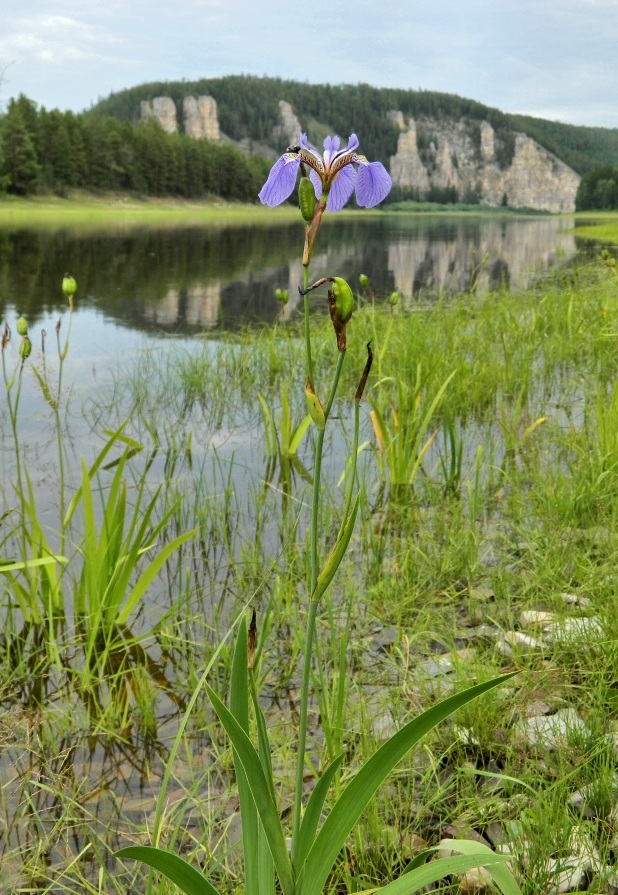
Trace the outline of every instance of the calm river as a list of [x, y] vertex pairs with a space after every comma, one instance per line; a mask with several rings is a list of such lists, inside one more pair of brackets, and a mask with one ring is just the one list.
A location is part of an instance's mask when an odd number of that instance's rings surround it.
[[[170, 338], [188, 344], [199, 336], [252, 323], [294, 318], [299, 312], [298, 286], [302, 281], [301, 251], [304, 237], [302, 224], [171, 229], [148, 227], [82, 234], [76, 229], [0, 230], [0, 317], [14, 329], [18, 311], [27, 316], [33, 345], [31, 365], [41, 365], [41, 337], [45, 332], [47, 364], [54, 364], [56, 322], [62, 320], [62, 340], [66, 335], [69, 314], [59, 286], [65, 270], [75, 275], [79, 286], [71, 326], [69, 362], [65, 365], [63, 391], [70, 394], [72, 434], [77, 453], [88, 452], [89, 428], [81, 417], [81, 407], [102, 392], [120, 365], [142, 349], [160, 349]], [[500, 215], [383, 215], [325, 220], [311, 264], [314, 278], [333, 273], [347, 278], [354, 288], [359, 288], [359, 273], [366, 274], [378, 300], [398, 290], [403, 310], [443, 293], [503, 288], [524, 289], [549, 267], [567, 264], [577, 252], [575, 237], [566, 231], [574, 222], [564, 218]], [[21, 399], [20, 426], [27, 442], [31, 473], [42, 485], [49, 475], [49, 410], [31, 374]], [[0, 427], [0, 469], [6, 484], [13, 472], [11, 430], [5, 417]], [[289, 288], [290, 302], [283, 309], [274, 296], [277, 288]], [[17, 360], [18, 338], [9, 345], [10, 364]]]

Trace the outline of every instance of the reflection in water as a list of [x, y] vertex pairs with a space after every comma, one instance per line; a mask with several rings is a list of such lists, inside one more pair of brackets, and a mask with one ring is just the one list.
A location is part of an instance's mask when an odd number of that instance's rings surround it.
[[[299, 304], [297, 288], [302, 281], [301, 252], [304, 228], [300, 225], [164, 230], [138, 228], [129, 232], [79, 236], [69, 231], [0, 231], [0, 316], [9, 312], [6, 302], [25, 313], [33, 326], [41, 316], [62, 309], [61, 297], [53, 286], [67, 269], [79, 279], [79, 309], [95, 308], [102, 322], [153, 333], [162, 331], [190, 335], [204, 328], [233, 328], [251, 321], [266, 322], [293, 317]], [[408, 304], [419, 297], [466, 290], [527, 287], [532, 277], [555, 263], [570, 259], [576, 252], [575, 236], [561, 232], [568, 222], [550, 217], [411, 215], [380, 214], [339, 221], [336, 228], [327, 220], [311, 265], [314, 277], [335, 272], [357, 286], [359, 273], [366, 273], [378, 298], [396, 289]], [[289, 288], [291, 302], [283, 311], [275, 300], [275, 288]]]

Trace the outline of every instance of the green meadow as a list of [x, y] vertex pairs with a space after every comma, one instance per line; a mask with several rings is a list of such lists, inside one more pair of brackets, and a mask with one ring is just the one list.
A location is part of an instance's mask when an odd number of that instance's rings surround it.
[[[324, 558], [348, 513], [348, 484], [355, 478], [361, 495], [348, 550], [319, 608], [309, 716], [306, 794], [314, 789], [318, 774], [345, 756], [344, 770], [333, 774], [334, 798], [377, 745], [439, 699], [511, 671], [518, 674], [438, 725], [400, 763], [363, 814], [328, 878], [327, 892], [365, 892], [410, 869], [419, 853], [449, 838], [476, 839], [512, 856], [511, 867], [524, 895], [556, 891], [564, 881], [600, 893], [613, 891], [617, 850], [618, 654], [618, 277], [611, 253], [552, 273], [525, 292], [467, 293], [417, 305], [412, 312], [358, 289], [338, 395], [325, 429], [318, 548]], [[187, 859], [224, 893], [244, 892], [235, 757], [202, 683], [227, 700], [233, 671], [232, 639], [256, 609], [258, 690], [270, 741], [276, 805], [284, 827], [291, 824], [300, 686], [297, 667], [304, 645], [315, 424], [306, 414], [300, 326], [285, 324], [138, 352], [115, 369], [112, 382], [83, 410], [98, 441], [94, 456], [70, 436], [72, 412], [62, 381], [79, 347], [71, 342], [71, 310], [66, 307], [62, 331], [49, 341], [45, 363], [30, 357], [12, 319], [3, 341], [3, 486], [0, 535], [0, 880], [11, 894], [177, 892], [155, 872], [113, 856], [121, 846], [158, 844]], [[0, 221], [11, 226], [152, 224], [246, 220], [263, 209], [87, 200], [76, 206], [54, 199], [0, 203]], [[24, 426], [28, 387], [45, 400], [54, 473], [42, 507]], [[326, 311], [311, 316], [315, 390], [320, 395], [337, 361], [333, 330]], [[354, 441], [354, 398], [369, 342], [374, 362], [360, 407], [359, 442]], [[488, 881], [459, 873], [441, 884], [448, 891], [472, 891]], [[609, 241], [616, 217], [593, 235]]]

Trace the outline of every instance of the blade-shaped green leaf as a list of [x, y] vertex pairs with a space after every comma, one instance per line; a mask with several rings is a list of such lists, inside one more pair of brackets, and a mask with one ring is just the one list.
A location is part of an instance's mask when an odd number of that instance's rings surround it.
[[[264, 714], [260, 706], [254, 677], [252, 672], [251, 677], [251, 693], [257, 725], [259, 746], [258, 752], [265, 776], [270, 789], [271, 798], [275, 803], [275, 796], [271, 757], [271, 751]], [[262, 823], [258, 819], [258, 889], [259, 895], [275, 895], [275, 869], [266, 834]]]
[[22, 570], [28, 568], [34, 568], [55, 563], [65, 564], [69, 561], [66, 557], [58, 555], [49, 555], [51, 556], [41, 557], [24, 561], [13, 562], [8, 564], [0, 564], [0, 573], [7, 573], [11, 571]]
[[260, 757], [241, 726], [212, 689], [207, 686], [207, 692], [214, 709], [240, 758], [267, 838], [273, 859], [284, 895], [294, 895], [294, 876], [278, 811], [271, 797], [271, 790], [265, 776]]
[[139, 578], [129, 595], [117, 618], [117, 624], [125, 624], [133, 610], [139, 602], [147, 589], [155, 578], [170, 555], [184, 543], [196, 534], [197, 528], [181, 535], [168, 543], [152, 561]]
[[288, 451], [289, 456], [295, 456], [302, 441], [312, 422], [311, 416], [308, 413], [301, 421], [294, 432], [289, 444]]
[[296, 859], [298, 868], [301, 868], [314, 841], [317, 828], [322, 812], [327, 793], [343, 759], [343, 755], [339, 755], [323, 772], [312, 792], [306, 806], [299, 832], [297, 854]]
[[360, 492], [356, 497], [353, 507], [347, 520], [341, 536], [337, 541], [318, 577], [315, 590], [311, 598], [314, 600], [319, 600], [326, 590], [331, 582], [344, 556], [353, 532], [356, 519], [360, 503]]
[[[240, 757], [234, 748], [233, 753], [240, 807], [245, 873], [245, 883], [247, 895], [259, 895], [258, 883], [259, 865], [258, 833], [259, 827], [256, 807]], [[246, 621], [243, 615], [240, 623], [232, 661], [230, 692], [230, 711], [247, 735], [249, 734], [249, 711], [247, 641], [247, 630]]]
[[505, 869], [504, 865], [510, 860], [510, 856], [498, 854], [491, 852], [490, 856], [472, 855], [461, 855], [432, 861], [405, 874], [383, 887], [374, 891], [380, 895], [410, 895], [431, 884], [451, 875], [458, 875], [480, 866], [485, 866], [490, 873], [498, 868]]
[[[127, 424], [127, 419], [117, 430], [111, 433], [109, 439], [106, 443], [97, 457], [94, 463], [87, 472], [87, 477], [92, 480], [101, 466], [104, 460], [116, 442], [121, 438], [123, 430]], [[69, 523], [82, 496], [82, 487], [80, 486], [75, 492], [71, 500], [62, 524], [64, 530]]]
[[115, 857], [128, 858], [140, 861], [160, 871], [187, 895], [218, 895], [217, 891], [207, 879], [194, 868], [181, 858], [174, 854], [152, 846], [129, 846], [115, 852]]
[[297, 891], [300, 895], [320, 895], [329, 873], [350, 832], [373, 796], [392, 770], [410, 749], [435, 726], [457, 709], [479, 696], [508, 680], [517, 672], [513, 672], [480, 684], [445, 699], [409, 722], [377, 750], [359, 771], [345, 789], [322, 826], [298, 876]]
[[[450, 849], [468, 856], [479, 856], [484, 859], [481, 865], [485, 867], [497, 885], [505, 895], [522, 895], [520, 888], [509, 868], [500, 864], [485, 864], [485, 859], [489, 859], [495, 854], [492, 849], [480, 842], [469, 840], [444, 840], [436, 847]], [[511, 858], [507, 854], [505, 858]]]

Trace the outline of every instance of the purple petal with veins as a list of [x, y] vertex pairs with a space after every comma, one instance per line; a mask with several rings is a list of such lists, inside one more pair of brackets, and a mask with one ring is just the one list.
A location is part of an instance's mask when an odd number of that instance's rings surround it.
[[321, 197], [323, 189], [322, 181], [318, 174], [313, 169], [309, 169], [309, 176], [314, 187], [316, 198], [318, 202]]
[[323, 142], [324, 150], [323, 158], [326, 171], [330, 166], [331, 162], [338, 151], [340, 146], [340, 138], [337, 136], [332, 137], [328, 135]]
[[300, 159], [286, 154], [277, 160], [273, 166], [263, 187], [258, 195], [261, 202], [271, 207], [275, 207], [285, 201], [291, 194], [295, 186], [297, 173], [300, 163]]
[[380, 162], [369, 163], [365, 161], [359, 164], [356, 186], [356, 196], [359, 207], [373, 207], [381, 202], [388, 194], [392, 185], [391, 177]]
[[350, 164], [342, 168], [335, 177], [331, 185], [326, 206], [327, 211], [334, 212], [340, 211], [348, 201], [354, 191], [357, 181], [357, 173], [352, 165]]

